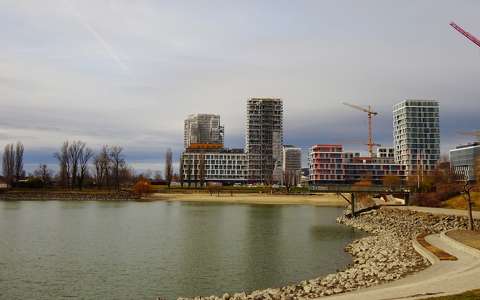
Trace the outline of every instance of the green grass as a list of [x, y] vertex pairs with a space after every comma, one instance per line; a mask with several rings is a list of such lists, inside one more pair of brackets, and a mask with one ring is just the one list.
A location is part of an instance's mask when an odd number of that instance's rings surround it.
[[437, 297], [427, 298], [427, 300], [479, 300], [480, 298], [480, 289], [476, 290], [470, 291], [464, 293], [450, 296], [445, 296]]

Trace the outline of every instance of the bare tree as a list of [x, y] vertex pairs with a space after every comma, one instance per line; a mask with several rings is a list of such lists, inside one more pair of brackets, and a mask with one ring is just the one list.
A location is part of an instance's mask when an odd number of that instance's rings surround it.
[[69, 143], [70, 142], [66, 141], [62, 144], [60, 151], [55, 153], [54, 156], [58, 161], [59, 165], [59, 169], [60, 185], [65, 186], [69, 186], [71, 174], [71, 164], [69, 158], [68, 151], [69, 147]]
[[183, 188], [184, 184], [184, 159], [183, 152], [180, 157], [179, 174], [179, 179], [181, 187]]
[[120, 190], [120, 171], [125, 165], [125, 160], [122, 153], [123, 149], [121, 148], [123, 147], [115, 146], [110, 149], [110, 157], [112, 164], [112, 173], [115, 184], [117, 191]]
[[188, 187], [191, 187], [192, 171], [192, 163], [190, 163], [192, 162], [188, 163], [187, 169], [187, 173], [186, 175], [187, 179]]
[[199, 159], [199, 165], [198, 169], [199, 183], [201, 188], [204, 186], [205, 182], [205, 156], [204, 154], [200, 154]]
[[15, 152], [13, 144], [7, 144], [4, 149], [2, 160], [3, 164], [2, 163], [3, 175], [4, 176], [6, 181], [11, 185], [13, 185], [14, 181], [15, 171]]
[[475, 185], [471, 182], [467, 180], [466, 179], [463, 186], [463, 190], [462, 194], [464, 197], [467, 203], [467, 207], [469, 220], [469, 230], [474, 230], [474, 222], [472, 210], [473, 203], [472, 198], [472, 191], [475, 187]]
[[170, 188], [171, 183], [173, 174], [172, 157], [172, 151], [169, 147], [166, 152], [165, 159], [165, 179], [167, 182], [168, 187]]
[[89, 160], [93, 157], [94, 153], [91, 149], [87, 147], [88, 148], [82, 148], [79, 159], [79, 165], [78, 184], [78, 188], [81, 190], [83, 187], [85, 176], [87, 175], [88, 169], [88, 164]]
[[52, 172], [48, 167], [46, 164], [40, 164], [36, 170], [34, 170], [33, 175], [41, 180], [44, 185], [50, 185], [52, 181]]
[[14, 167], [14, 172], [15, 180], [17, 181], [21, 179], [24, 175], [23, 165], [24, 147], [22, 143], [21, 142], [17, 142], [15, 149], [15, 154], [14, 158], [15, 162]]
[[468, 174], [464, 175], [464, 179], [463, 190], [462, 194], [467, 202], [467, 206], [469, 221], [469, 230], [475, 230], [473, 214], [472, 209], [473, 211], [473, 206], [472, 191], [480, 189], [480, 155], [476, 155], [474, 158], [474, 170], [475, 180], [470, 179]]
[[74, 186], [79, 183], [78, 182], [80, 167], [80, 159], [86, 146], [85, 142], [79, 141], [73, 141], [68, 148], [68, 158], [71, 164], [71, 179], [70, 186]]
[[293, 180], [292, 175], [292, 170], [286, 170], [284, 171], [283, 172], [283, 180], [286, 190], [287, 193], [290, 193], [290, 188], [291, 190]]

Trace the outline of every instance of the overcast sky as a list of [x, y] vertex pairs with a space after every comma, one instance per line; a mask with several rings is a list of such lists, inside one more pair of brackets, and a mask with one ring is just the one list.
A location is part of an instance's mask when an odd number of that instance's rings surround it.
[[[371, 105], [380, 113], [374, 124], [376, 142], [386, 145], [392, 144], [392, 104], [407, 98], [440, 100], [442, 151], [471, 140], [455, 133], [460, 130], [480, 129], [480, 49], [447, 25], [453, 20], [470, 32], [480, 37], [480, 0], [453, 1], [427, 0], [409, 1], [366, 0], [256, 1], [199, 0], [185, 1], [124, 1], [0, 0], [0, 146], [19, 140], [25, 143], [27, 170], [40, 163], [54, 164], [52, 154], [64, 140], [84, 140], [95, 150], [103, 144], [123, 146], [129, 162], [137, 169], [161, 169], [166, 148], [171, 147], [177, 157], [183, 146], [183, 120], [189, 113], [219, 113], [225, 126], [226, 147], [243, 147], [246, 98], [251, 97], [272, 96], [284, 99], [284, 142], [306, 148], [313, 144], [367, 140], [366, 115], [340, 104], [345, 101], [361, 105]], [[347, 149], [366, 150], [362, 145], [347, 145]]]

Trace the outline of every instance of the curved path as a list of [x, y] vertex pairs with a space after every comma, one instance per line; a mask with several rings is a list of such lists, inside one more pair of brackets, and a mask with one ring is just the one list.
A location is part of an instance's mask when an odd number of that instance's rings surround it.
[[427, 242], [457, 257], [458, 261], [441, 261], [436, 258], [428, 257], [434, 261], [433, 265], [422, 271], [393, 282], [339, 295], [327, 297], [324, 299], [333, 300], [345, 300], [349, 299], [362, 300], [380, 300], [403, 299], [419, 299], [461, 293], [466, 291], [480, 288], [480, 251], [463, 245], [442, 233], [430, 235], [426, 237]]
[[[411, 210], [419, 212], [431, 213], [437, 215], [449, 215], [462, 216], [466, 217], [468, 216], [467, 211], [466, 209], [460, 209], [438, 208], [428, 207], [412, 206], [395, 206], [395, 208], [402, 209]], [[473, 211], [472, 215], [473, 215], [474, 219], [480, 219], [480, 211]]]

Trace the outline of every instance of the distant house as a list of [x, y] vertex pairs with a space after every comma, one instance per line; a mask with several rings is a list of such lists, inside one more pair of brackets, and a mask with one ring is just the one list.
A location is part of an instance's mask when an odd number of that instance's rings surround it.
[[7, 182], [1, 177], [0, 178], [0, 190], [5, 190], [9, 188], [9, 186]]

